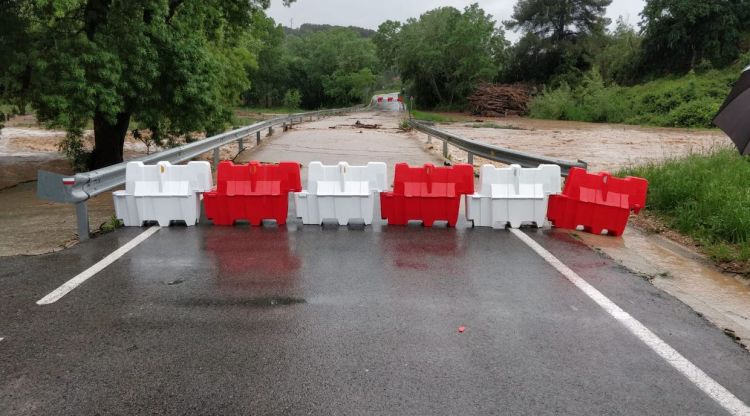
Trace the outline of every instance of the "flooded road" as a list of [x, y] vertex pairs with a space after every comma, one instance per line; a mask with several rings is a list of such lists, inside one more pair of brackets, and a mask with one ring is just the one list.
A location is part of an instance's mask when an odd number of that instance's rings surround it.
[[[702, 153], [719, 147], [732, 145], [731, 141], [721, 131], [661, 128], [548, 120], [540, 120], [517, 118], [480, 118], [486, 122], [439, 123], [435, 127], [481, 142], [520, 151], [573, 161], [584, 160], [589, 164], [589, 169], [597, 171], [602, 170], [615, 171], [622, 168], [686, 155], [692, 153]], [[466, 153], [453, 147], [450, 151], [453, 161], [466, 162]], [[477, 165], [484, 163], [478, 159], [474, 159]], [[442, 150], [435, 145], [435, 153]], [[426, 138], [422, 134], [422, 138], [426, 143]], [[488, 128], [491, 124], [496, 128]]]
[[[276, 162], [289, 160], [301, 163], [303, 178], [306, 176], [307, 166], [311, 161], [318, 161], [329, 165], [345, 161], [352, 165], [363, 165], [369, 162], [385, 162], [388, 166], [388, 180], [392, 183], [394, 168], [396, 163], [403, 162], [419, 165], [426, 163], [442, 164], [441, 159], [425, 151], [416, 132], [407, 132], [399, 128], [401, 119], [397, 113], [370, 111], [332, 117], [302, 124], [261, 144], [259, 148], [249, 149], [238, 156], [234, 161], [241, 162], [256, 160], [264, 162]], [[375, 128], [365, 128], [361, 125], [378, 126]]]

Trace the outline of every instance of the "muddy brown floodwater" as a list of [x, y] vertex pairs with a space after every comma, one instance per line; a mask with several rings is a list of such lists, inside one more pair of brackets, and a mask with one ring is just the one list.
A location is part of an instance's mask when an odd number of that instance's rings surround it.
[[[22, 119], [23, 123], [15, 122], [0, 131], [0, 224], [4, 232], [0, 236], [0, 256], [39, 254], [57, 250], [73, 244], [76, 240], [76, 228], [74, 206], [66, 204], [60, 204], [39, 200], [36, 196], [36, 183], [37, 171], [41, 169], [63, 174], [73, 173], [70, 165], [57, 149], [59, 141], [65, 136], [64, 132], [17, 125], [32, 123], [32, 119]], [[91, 199], [88, 204], [91, 229], [96, 230], [103, 223], [109, 220], [114, 212], [111, 195], [107, 193]], [[145, 154], [145, 145], [130, 138], [126, 141], [125, 152], [126, 160]], [[90, 135], [86, 135], [86, 146], [92, 146]]]
[[[487, 124], [491, 123], [502, 128], [472, 127], [480, 123], [466, 122], [436, 124], [438, 128], [455, 133], [466, 138], [515, 150], [573, 161], [584, 160], [589, 164], [589, 169], [615, 171], [622, 168], [654, 161], [682, 156], [692, 153], [701, 153], [720, 147], [732, 145], [730, 140], [720, 131], [661, 128], [532, 119], [513, 117], [508, 118], [480, 118]], [[465, 162], [467, 156], [465, 152], [455, 148], [450, 148], [451, 159], [458, 162]], [[438, 152], [442, 151], [441, 146], [435, 145], [433, 151]], [[475, 166], [486, 162], [475, 159]], [[427, 137], [422, 135], [425, 142]]]

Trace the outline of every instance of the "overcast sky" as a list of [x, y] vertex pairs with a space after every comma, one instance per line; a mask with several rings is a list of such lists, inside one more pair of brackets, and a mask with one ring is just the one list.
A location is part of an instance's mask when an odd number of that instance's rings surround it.
[[[442, 6], [451, 6], [461, 9], [470, 4], [476, 2], [487, 12], [491, 14], [498, 23], [509, 18], [516, 0], [478, 0], [470, 1], [448, 0], [297, 0], [288, 8], [283, 6], [281, 0], [272, 0], [272, 6], [267, 13], [279, 23], [289, 27], [293, 21], [293, 26], [297, 27], [304, 23], [329, 24], [347, 26], [351, 25], [374, 29], [382, 22], [386, 20], [394, 20], [403, 21], [410, 17], [417, 17], [426, 11]], [[613, 21], [622, 14], [631, 24], [636, 24], [639, 20], [639, 15], [644, 5], [644, 0], [613, 0], [606, 13]], [[506, 36], [512, 40], [517, 40], [519, 36], [509, 31]]]

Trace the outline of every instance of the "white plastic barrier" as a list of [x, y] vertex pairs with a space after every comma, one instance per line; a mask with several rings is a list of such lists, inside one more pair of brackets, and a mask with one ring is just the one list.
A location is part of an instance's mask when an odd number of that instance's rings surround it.
[[122, 219], [125, 226], [141, 226], [144, 221], [157, 221], [160, 226], [168, 226], [172, 220], [183, 220], [188, 226], [195, 225], [198, 221], [200, 210], [201, 193], [211, 190], [213, 184], [210, 163], [205, 161], [196, 161], [190, 162], [186, 165], [172, 165], [168, 162], [163, 161], [153, 165], [145, 165], [141, 162], [129, 162], [126, 167], [126, 189], [113, 193], [116, 214], [117, 218]]
[[384, 191], [387, 185], [387, 168], [385, 163], [379, 162], [371, 162], [364, 166], [350, 166], [345, 162], [340, 162], [336, 165], [324, 165], [320, 162], [310, 162], [307, 179], [308, 185], [307, 189], [295, 194], [295, 201], [297, 216], [302, 218], [303, 224], [321, 224], [324, 219], [336, 219], [340, 225], [346, 225], [350, 219], [362, 219], [365, 224], [371, 224], [373, 219], [373, 212], [375, 201], [379, 197], [379, 192]]
[[485, 165], [480, 168], [480, 192], [466, 196], [466, 216], [468, 220], [472, 220], [476, 226], [503, 228], [509, 223], [512, 228], [518, 228], [524, 223], [534, 223], [540, 227], [545, 225], [549, 195], [561, 192], [561, 168], [556, 165], [541, 165], [536, 168], [524, 168], [514, 164], [507, 168], [497, 168], [492, 165]]

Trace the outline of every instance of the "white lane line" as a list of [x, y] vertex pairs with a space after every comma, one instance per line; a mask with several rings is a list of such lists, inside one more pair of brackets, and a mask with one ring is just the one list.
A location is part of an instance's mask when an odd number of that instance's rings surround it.
[[671, 365], [678, 371], [688, 378], [691, 382], [714, 400], [732, 415], [750, 415], [750, 408], [743, 402], [652, 332], [645, 326], [622, 309], [559, 260], [530, 237], [518, 229], [511, 229], [511, 232], [525, 243], [614, 318], [622, 324], [632, 333]]
[[71, 279], [35, 303], [39, 305], [46, 305], [54, 303], [74, 289], [120, 258], [128, 252], [137, 246], [159, 230], [160, 226], [153, 226], [148, 229], [92, 266]]

